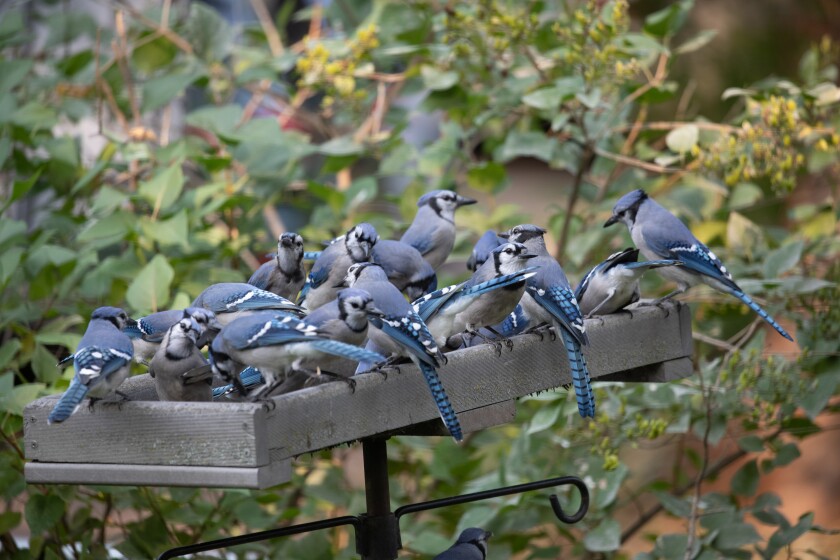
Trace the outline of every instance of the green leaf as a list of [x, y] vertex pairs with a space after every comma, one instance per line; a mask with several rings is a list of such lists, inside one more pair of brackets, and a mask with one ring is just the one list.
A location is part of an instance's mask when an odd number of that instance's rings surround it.
[[183, 209], [167, 220], [153, 221], [147, 218], [141, 219], [140, 225], [145, 236], [154, 240], [162, 246], [168, 246], [177, 245], [187, 249], [189, 248], [189, 237], [187, 209]]
[[233, 40], [233, 33], [230, 27], [217, 10], [210, 6], [197, 2], [190, 4], [190, 10], [184, 30], [184, 34], [194, 49], [196, 56], [208, 62], [222, 62], [230, 52]]
[[437, 91], [447, 90], [459, 82], [459, 76], [457, 72], [451, 71], [443, 71], [434, 66], [424, 64], [421, 68], [421, 74], [425, 87], [431, 90]]
[[140, 195], [147, 199], [154, 209], [155, 213], [166, 210], [177, 200], [183, 188], [184, 182], [184, 178], [180, 163], [175, 163], [158, 174], [150, 180], [141, 182], [138, 191]]
[[0, 92], [5, 92], [10, 90], [22, 82], [34, 65], [33, 61], [28, 59], [20, 59], [16, 60], [8, 60], [0, 61]]
[[783, 246], [775, 250], [768, 254], [765, 260], [764, 271], [765, 278], [777, 278], [782, 274], [792, 269], [800, 260], [804, 247], [804, 241], [798, 240]]
[[326, 202], [333, 211], [334, 213], [339, 214], [344, 205], [345, 201], [344, 193], [331, 186], [313, 181], [309, 181], [307, 184], [307, 189], [310, 193]]
[[155, 312], [165, 307], [169, 299], [170, 286], [174, 276], [174, 270], [163, 255], [158, 254], [141, 270], [130, 284], [126, 294], [126, 300], [133, 309], [139, 312]]
[[411, 145], [406, 143], [402, 143], [394, 149], [389, 152], [382, 160], [379, 167], [379, 173], [382, 175], [400, 175], [406, 173], [407, 169], [411, 167], [412, 163], [416, 161], [417, 155], [415, 148]]
[[467, 182], [470, 188], [483, 192], [486, 192], [495, 194], [505, 189], [509, 183], [505, 167], [499, 163], [493, 162], [483, 162], [469, 169], [467, 173]]
[[0, 247], [8, 241], [17, 237], [23, 236], [26, 234], [27, 228], [26, 223], [20, 220], [8, 219], [4, 218], [3, 220], [0, 220]]
[[318, 151], [321, 153], [332, 156], [343, 156], [356, 155], [363, 152], [363, 146], [355, 142], [350, 135], [333, 138], [317, 147]]
[[0, 346], [0, 369], [5, 368], [18, 353], [22, 345], [20, 339], [16, 338], [12, 338]]
[[745, 496], [752, 496], [757, 490], [759, 479], [759, 472], [756, 460], [751, 460], [745, 464], [736, 472], [731, 481], [731, 488], [733, 493]]
[[148, 40], [148, 35], [142, 43], [133, 48], [131, 57], [132, 63], [137, 69], [146, 74], [149, 74], [170, 64], [178, 54], [179, 50], [170, 40], [163, 36]]
[[522, 97], [522, 102], [531, 107], [542, 110], [556, 110], [559, 106], [563, 99], [559, 90], [555, 87], [546, 87], [536, 90]]
[[63, 500], [57, 496], [52, 494], [45, 495], [37, 493], [29, 495], [29, 499], [25, 507], [25, 515], [27, 523], [33, 535], [38, 535], [50, 529], [60, 520], [64, 513], [65, 508], [65, 504]]
[[529, 435], [545, 430], [554, 426], [560, 413], [561, 407], [556, 405], [554, 406], [544, 406], [538, 409], [531, 421], [525, 433]]
[[773, 464], [776, 466], [786, 466], [801, 456], [798, 446], [794, 443], [787, 443], [780, 448], [776, 453], [776, 455], [773, 460]]
[[738, 444], [741, 449], [748, 452], [761, 452], [765, 449], [764, 441], [759, 437], [754, 435], [751, 435], [740, 438], [738, 441]]
[[700, 49], [705, 46], [715, 38], [718, 32], [714, 29], [707, 29], [700, 32], [699, 34], [685, 42], [674, 50], [676, 54], [686, 54]]
[[620, 547], [621, 527], [617, 520], [608, 518], [604, 520], [596, 527], [585, 535], [583, 543], [586, 549], [593, 552], [607, 552], [616, 550]]
[[672, 36], [680, 29], [685, 22], [693, 5], [693, 0], [682, 0], [672, 4], [665, 8], [649, 15], [645, 20], [644, 27], [644, 31], [649, 34], [658, 37]]
[[0, 410], [16, 415], [22, 416], [25, 406], [39, 397], [46, 387], [44, 383], [29, 383], [15, 386], [10, 393], [0, 397]]
[[142, 111], [153, 111], [168, 104], [177, 97], [182, 94], [187, 87], [202, 76], [203, 72], [196, 70], [188, 72], [166, 74], [160, 77], [148, 80], [143, 84], [142, 91]]
[[135, 217], [124, 212], [117, 212], [101, 219], [92, 219], [76, 238], [78, 242], [83, 243], [95, 242], [112, 243], [123, 239], [128, 232], [132, 221]]
[[465, 529], [471, 527], [482, 527], [487, 525], [496, 517], [496, 508], [483, 505], [475, 506], [467, 510], [460, 518], [456, 528], [455, 534], [458, 534]]
[[721, 550], [737, 550], [744, 546], [760, 541], [761, 537], [757, 532], [753, 525], [746, 523], [736, 523], [719, 528], [718, 533], [714, 541], [714, 545]]
[[668, 512], [678, 517], [688, 518], [690, 516], [691, 508], [691, 504], [686, 500], [670, 494], [666, 492], [656, 491], [654, 493], [659, 501]]
[[583, 93], [585, 90], [586, 84], [581, 76], [568, 76], [555, 80], [554, 85], [554, 90], [561, 101], [566, 101], [574, 98], [579, 93]]
[[558, 144], [557, 140], [538, 132], [512, 132], [507, 135], [504, 143], [499, 150], [497, 160], [504, 163], [520, 157], [532, 157], [546, 162], [550, 162], [554, 154]]
[[[46, 332], [42, 331], [35, 335], [36, 342], [46, 345], [57, 345], [62, 346], [72, 351], [77, 348], [81, 339], [81, 335], [69, 332]], [[54, 360], [52, 365], [55, 365]]]
[[9, 117], [9, 121], [17, 125], [28, 129], [39, 130], [49, 129], [56, 125], [58, 121], [58, 117], [55, 110], [36, 101], [31, 101], [17, 110]]
[[755, 90], [740, 88], [734, 88], [727, 88], [721, 96], [721, 100], [727, 100], [733, 97], [750, 97], [756, 94]]
[[799, 405], [811, 419], [815, 419], [817, 415], [821, 412], [833, 395], [840, 381], [840, 372], [836, 368], [834, 371], [821, 373], [816, 379], [812, 387], [800, 400]]
[[4, 534], [8, 533], [19, 525], [22, 518], [22, 515], [18, 512], [8, 511], [0, 514], [0, 534]]
[[768, 551], [771, 550], [777, 551], [790, 544], [810, 530], [813, 525], [814, 515], [812, 511], [801, 516], [798, 523], [791, 527], [782, 527], [775, 532], [770, 538], [768, 542]]
[[378, 192], [378, 184], [375, 177], [365, 176], [354, 180], [344, 194], [345, 206], [346, 210], [354, 210], [363, 204], [373, 200]]
[[19, 264], [26, 251], [20, 247], [13, 247], [12, 249], [7, 249], [0, 254], [0, 286], [4, 285], [18, 269]]
[[41, 344], [37, 344], [30, 360], [31, 365], [37, 379], [46, 383], [52, 383], [60, 376], [60, 372], [56, 365], [56, 357]]
[[752, 206], [763, 198], [763, 193], [760, 187], [753, 183], [740, 183], [735, 186], [729, 199], [729, 208], [733, 210], [738, 210]]
[[690, 124], [673, 129], [666, 135], [666, 144], [671, 151], [682, 154], [690, 151], [697, 144], [699, 137], [699, 129], [696, 125]]

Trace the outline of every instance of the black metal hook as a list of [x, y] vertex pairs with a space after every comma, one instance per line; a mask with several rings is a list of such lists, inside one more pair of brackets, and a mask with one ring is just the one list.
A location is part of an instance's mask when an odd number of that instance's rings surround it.
[[589, 492], [585, 484], [580, 478], [572, 476], [564, 476], [490, 490], [402, 506], [393, 512], [398, 520], [403, 515], [466, 503], [515, 494], [557, 486], [572, 485], [576, 487], [580, 493], [581, 502], [577, 511], [570, 516], [565, 513], [560, 505], [559, 500], [554, 493], [549, 498], [552, 509], [559, 520], [565, 523], [572, 524], [581, 520], [587, 513], [589, 506]]
[[583, 481], [576, 477], [565, 477], [569, 480], [567, 483], [575, 486], [579, 490], [581, 502], [578, 510], [570, 516], [565, 513], [560, 504], [559, 500], [555, 494], [550, 495], [549, 499], [552, 509], [559, 520], [568, 524], [573, 524], [581, 521], [588, 511], [590, 498], [588, 489]]

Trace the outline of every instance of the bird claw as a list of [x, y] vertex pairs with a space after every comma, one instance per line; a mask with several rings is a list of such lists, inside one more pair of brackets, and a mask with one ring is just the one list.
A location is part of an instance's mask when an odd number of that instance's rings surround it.
[[93, 413], [95, 403], [101, 400], [102, 399], [90, 397], [92, 398], [89, 398], [88, 408], [89, 412]]
[[507, 338], [502, 341], [509, 351], [513, 351], [514, 344], [512, 340], [508, 338]]
[[497, 357], [500, 357], [502, 353], [502, 343], [498, 342], [491, 342], [488, 344], [492, 344], [493, 347]]

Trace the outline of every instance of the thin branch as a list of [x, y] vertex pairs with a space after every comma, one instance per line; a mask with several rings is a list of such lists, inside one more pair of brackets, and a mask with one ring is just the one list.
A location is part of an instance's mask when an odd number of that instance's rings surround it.
[[583, 179], [588, 170], [593, 164], [595, 152], [588, 144], [581, 155], [576, 173], [573, 181], [571, 194], [567, 202], [566, 210], [560, 238], [557, 246], [555, 258], [562, 263], [568, 239], [574, 208], [577, 200], [583, 183]]
[[284, 54], [285, 50], [283, 46], [281, 38], [277, 29], [266, 7], [264, 0], [249, 0], [258, 18], [263, 31], [265, 35], [271, 52], [274, 57], [278, 57]]
[[[621, 539], [622, 544], [631, 538], [643, 527], [660, 513], [664, 511], [664, 507], [661, 503], [657, 503], [639, 517], [626, 529], [622, 532]], [[739, 449], [724, 457], [706, 470], [706, 478], [713, 478], [749, 453], [739, 448]], [[674, 496], [681, 496], [695, 485], [695, 481], [691, 481], [677, 488], [673, 493]], [[782, 433], [783, 429], [779, 428], [763, 438], [765, 442], [775, 438]]]
[[[654, 121], [641, 124], [641, 130], [671, 130], [685, 126], [692, 125], [702, 130], [707, 130], [716, 131], [722, 133], [734, 133], [740, 130], [739, 128], [731, 125], [709, 122], [700, 121], [696, 122], [688, 121]], [[610, 132], [622, 132], [637, 126], [635, 122], [631, 125], [627, 124], [612, 128]]]
[[193, 49], [189, 42], [167, 27], [162, 26], [157, 22], [145, 16], [138, 10], [123, 0], [111, 0], [112, 4], [120, 7], [120, 9], [124, 10], [140, 23], [152, 29], [169, 40], [177, 47], [186, 53], [192, 55]]
[[594, 152], [599, 156], [634, 167], [657, 173], [681, 173], [683, 170], [675, 168], [666, 167], [650, 163], [631, 157], [619, 155], [596, 147]]
[[724, 350], [730, 351], [737, 350], [736, 346], [729, 343], [704, 334], [699, 332], [694, 331], [692, 334], [692, 338], [711, 345]]
[[710, 445], [709, 441], [712, 423], [712, 394], [706, 390], [702, 374], [699, 376], [704, 404], [706, 408], [706, 422], [702, 442], [703, 453], [702, 458], [701, 468], [694, 482], [694, 491], [691, 504], [691, 509], [688, 524], [688, 534], [684, 556], [684, 560], [692, 560], [693, 555], [692, 551], [697, 537], [697, 524], [698, 520], [701, 495], [702, 483], [706, 476], [710, 455]]

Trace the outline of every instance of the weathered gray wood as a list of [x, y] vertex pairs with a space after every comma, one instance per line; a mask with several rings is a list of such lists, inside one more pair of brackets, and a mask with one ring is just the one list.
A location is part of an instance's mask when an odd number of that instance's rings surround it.
[[[221, 467], [217, 474], [205, 474], [202, 480], [217, 480], [211, 485], [253, 487], [276, 479], [276, 465], [287, 465], [291, 457], [379, 434], [443, 434], [443, 428], [421, 373], [411, 363], [400, 366], [400, 374], [392, 371], [387, 378], [377, 372], [357, 376], [355, 393], [345, 383], [329, 383], [273, 398], [276, 407], [268, 411], [261, 403], [157, 403], [152, 381], [146, 374], [128, 380], [122, 388], [133, 400], [119, 405], [115, 403], [97, 403], [91, 413], [85, 406], [63, 424], [47, 425], [46, 418], [57, 397], [40, 398], [25, 409], [25, 453], [35, 466], [27, 469], [27, 480], [62, 483], [83, 482], [79, 473], [89, 472], [86, 483], [206, 485], [190, 478], [192, 472], [217, 473], [202, 469]], [[516, 398], [571, 382], [564, 345], [546, 335], [542, 342], [537, 334], [514, 337], [512, 351], [503, 348], [499, 356], [490, 344], [447, 353], [449, 360], [440, 375], [466, 432], [514, 421]], [[586, 321], [591, 343], [584, 351], [593, 380], [663, 382], [691, 374], [692, 341], [690, 312], [687, 306], [643, 307], [630, 314], [618, 314]], [[177, 467], [173, 472], [187, 473], [183, 478], [140, 474], [146, 469], [150, 473]], [[100, 464], [101, 469], [89, 469], [90, 464]]]
[[72, 463], [53, 463], [29, 462], [25, 464], [25, 478], [28, 483], [154, 486], [172, 486], [214, 488], [241, 488], [262, 489], [277, 485], [291, 480], [291, 460], [278, 460], [265, 466], [252, 468], [171, 466], [120, 464]]
[[[27, 459], [45, 462], [98, 463], [248, 467], [264, 466], [269, 463], [263, 405], [249, 403], [201, 403], [144, 401], [114, 402], [98, 402], [90, 411], [84, 403], [79, 411], [63, 423], [47, 425], [47, 417], [58, 397], [51, 396], [37, 400], [26, 407], [24, 414], [24, 428]], [[146, 383], [142, 379], [136, 382], [140, 388]]]
[[[390, 373], [387, 379], [376, 372], [358, 376], [355, 394], [342, 384], [330, 384], [276, 397], [277, 407], [267, 415], [270, 445], [284, 457], [290, 457], [355, 439], [401, 431], [407, 427], [437, 418], [438, 414], [422, 376], [414, 365], [404, 364], [400, 373]], [[439, 372], [453, 406], [459, 414], [572, 382], [562, 340], [551, 340], [547, 334], [542, 342], [537, 334], [515, 336], [512, 351], [503, 349], [499, 356], [491, 345], [482, 345], [446, 354], [450, 360]], [[675, 305], [664, 308], [646, 307], [634, 310], [632, 318], [629, 314], [618, 314], [586, 321], [591, 344], [584, 350], [593, 379], [633, 369], [635, 382], [673, 379], [691, 374], [691, 368], [671, 368], [666, 377], [658, 364], [691, 357], [690, 313], [687, 306]]]

